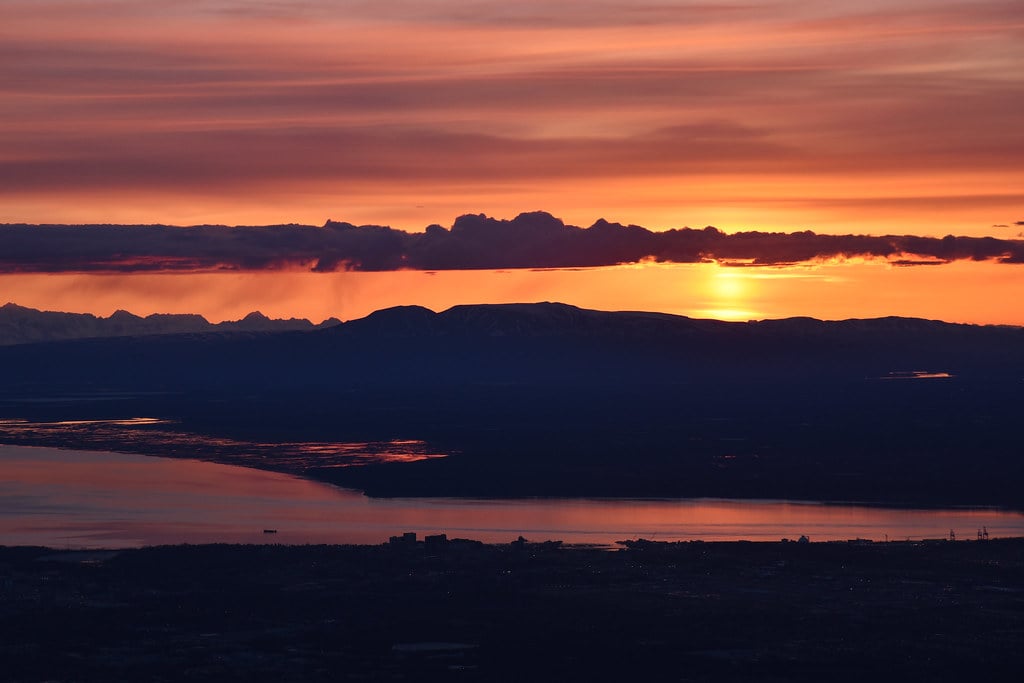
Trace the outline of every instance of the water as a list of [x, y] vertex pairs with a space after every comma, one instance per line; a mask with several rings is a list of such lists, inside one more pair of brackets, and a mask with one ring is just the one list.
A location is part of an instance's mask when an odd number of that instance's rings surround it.
[[199, 461], [112, 453], [0, 445], [0, 544], [82, 548], [118, 548], [171, 543], [379, 543], [400, 532], [439, 533], [491, 542], [508, 542], [521, 535], [532, 541], [559, 540], [569, 543], [611, 544], [618, 540], [640, 538], [663, 540], [776, 540], [807, 535], [814, 541], [854, 539], [893, 540], [947, 537], [951, 528], [961, 540], [973, 538], [985, 526], [991, 537], [1024, 535], [1024, 514], [996, 509], [917, 510], [795, 502], [700, 499], [676, 500], [606, 500], [558, 499], [495, 500], [431, 499], [370, 499], [357, 492], [277, 473]]

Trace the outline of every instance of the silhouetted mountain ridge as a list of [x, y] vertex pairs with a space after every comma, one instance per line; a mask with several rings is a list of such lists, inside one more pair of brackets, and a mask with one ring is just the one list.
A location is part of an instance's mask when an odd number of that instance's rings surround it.
[[712, 340], [720, 343], [763, 342], [802, 343], [818, 341], [842, 345], [864, 342], [891, 344], [914, 339], [924, 344], [953, 339], [974, 340], [1002, 338], [1021, 334], [1022, 328], [1010, 326], [982, 326], [897, 316], [829, 321], [803, 317], [741, 322], [700, 319], [665, 313], [637, 311], [598, 311], [556, 302], [533, 303], [483, 304], [458, 305], [440, 312], [416, 305], [389, 307], [344, 323], [332, 317], [316, 325], [305, 319], [271, 319], [256, 310], [241, 319], [214, 324], [197, 314], [152, 314], [143, 318], [122, 309], [105, 318], [87, 314], [41, 311], [9, 303], [0, 308], [0, 345], [112, 337], [125, 337], [228, 332], [266, 333], [326, 330], [332, 338], [368, 340], [375, 338], [436, 338], [533, 339], [615, 340], [660, 345], [670, 342]]
[[64, 340], [112, 337], [221, 332], [272, 332], [323, 329], [341, 323], [333, 317], [316, 325], [305, 319], [272, 320], [258, 312], [252, 312], [240, 320], [213, 324], [198, 314], [153, 314], [143, 317], [119, 309], [106, 318], [89, 314], [43, 311], [8, 303], [0, 307], [0, 345], [7, 345]]
[[[0, 310], [0, 319], [17, 313], [30, 322], [54, 319], [56, 324], [21, 325], [22, 338], [68, 339], [73, 336], [94, 338], [15, 346], [4, 355], [33, 370], [23, 378], [28, 382], [89, 382], [135, 389], [158, 384], [161, 388], [217, 386], [312, 387], [513, 384], [543, 387], [570, 384], [621, 386], [715, 381], [730, 377], [773, 381], [796, 377], [861, 379], [915, 371], [994, 375], [1024, 369], [1024, 328], [967, 325], [909, 318], [827, 321], [803, 318], [750, 322], [727, 322], [648, 312], [603, 312], [557, 303], [460, 305], [438, 313], [416, 305], [383, 309], [366, 317], [316, 331], [308, 321], [271, 321], [256, 315], [216, 326], [188, 317], [101, 320], [88, 315], [39, 313], [8, 306]], [[7, 379], [14, 382], [22, 373], [11, 371]]]
[[674, 314], [638, 311], [598, 311], [555, 302], [459, 305], [437, 313], [422, 306], [400, 306], [379, 310], [364, 318], [350, 321], [334, 328], [332, 335], [370, 334], [383, 335], [523, 337], [544, 336], [598, 336], [639, 338], [657, 335], [684, 337], [719, 334], [735, 337], [765, 337], [778, 336], [811, 338], [839, 334], [855, 338], [862, 336], [935, 334], [944, 336], [998, 334], [1002, 331], [1022, 329], [1010, 326], [982, 326], [917, 318], [892, 316], [879, 318], [827, 321], [806, 317], [737, 322], [693, 318]]

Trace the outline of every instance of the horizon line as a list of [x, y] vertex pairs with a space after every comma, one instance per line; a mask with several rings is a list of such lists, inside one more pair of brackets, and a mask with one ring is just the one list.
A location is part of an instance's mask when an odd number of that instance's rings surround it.
[[12, 309], [44, 314], [85, 316], [104, 321], [112, 320], [118, 313], [127, 314], [142, 322], [151, 318], [198, 317], [211, 326], [216, 326], [225, 323], [238, 323], [254, 317], [271, 322], [306, 322], [315, 327], [319, 327], [332, 320], [341, 325], [366, 319], [383, 312], [407, 309], [422, 309], [436, 316], [461, 308], [504, 308], [553, 306], [585, 312], [616, 314], [654, 315], [685, 320], [720, 323], [730, 325], [741, 325], [771, 322], [802, 320], [824, 323], [838, 323], [864, 321], [899, 320], [929, 322], [955, 326], [976, 327], [1024, 328], [1024, 325], [1005, 323], [972, 323], [917, 316], [889, 315], [865, 317], [823, 318], [807, 315], [797, 315], [778, 317], [752, 318], [744, 321], [710, 317], [700, 317], [654, 310], [628, 309], [608, 309], [585, 307], [558, 301], [536, 301], [460, 303], [439, 310], [420, 304], [401, 304], [380, 308], [362, 316], [344, 319], [332, 314], [318, 323], [306, 318], [293, 317], [283, 318], [273, 318], [256, 309], [239, 318], [211, 322], [205, 315], [198, 313], [175, 313], [157, 312], [146, 315], [139, 315], [125, 309], [118, 309], [106, 316], [88, 312], [39, 309], [8, 301], [0, 306], [0, 312]]

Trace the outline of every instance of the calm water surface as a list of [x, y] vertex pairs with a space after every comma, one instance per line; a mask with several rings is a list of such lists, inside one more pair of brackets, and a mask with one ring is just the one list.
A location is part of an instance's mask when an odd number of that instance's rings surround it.
[[[28, 544], [78, 548], [127, 547], [169, 543], [379, 543], [399, 532], [439, 533], [491, 542], [509, 542], [521, 534], [532, 541], [556, 539], [571, 543], [611, 544], [618, 540], [642, 537], [661, 540], [774, 540], [806, 534], [813, 540], [939, 538], [954, 530], [958, 538], [973, 538], [985, 526], [991, 536], [1024, 536], [1024, 514], [992, 509], [916, 510], [793, 502], [702, 499], [678, 500], [554, 500], [370, 499], [359, 493], [282, 474], [191, 460], [158, 458], [135, 455], [0, 445], [0, 545]], [[263, 529], [277, 529], [277, 534], [264, 534]]]

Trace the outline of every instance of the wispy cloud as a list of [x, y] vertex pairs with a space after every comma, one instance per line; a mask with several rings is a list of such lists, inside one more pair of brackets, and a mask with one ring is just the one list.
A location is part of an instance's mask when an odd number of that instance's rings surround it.
[[[443, 195], [474, 211], [497, 190], [530, 197], [533, 187], [559, 185], [559, 213], [591, 211], [593, 180], [627, 184], [643, 177], [647, 196], [630, 201], [633, 191], [616, 196], [618, 214], [642, 217], [652, 204], [674, 207], [680, 216], [695, 199], [678, 191], [679, 184], [713, 185], [720, 214], [742, 205], [752, 180], [776, 187], [771, 196], [814, 204], [800, 216], [835, 210], [822, 200], [848, 198], [850, 185], [874, 190], [859, 194], [867, 202], [890, 197], [893, 184], [909, 187], [900, 197], [962, 196], [960, 216], [991, 214], [1024, 197], [1018, 161], [1024, 150], [1019, 114], [1023, 106], [1024, 27], [1017, 2], [775, 2], [652, 0], [635, 4], [604, 0], [506, 3], [493, 0], [300, 1], [6, 0], [0, 34], [0, 215], [5, 220], [41, 220], [6, 208], [27, 203], [70, 207], [89, 195], [89, 206], [144, 207], [155, 193], [186, 203], [200, 194], [216, 197], [222, 216], [240, 212], [253, 192], [273, 199], [285, 214], [298, 215], [311, 195], [342, 196], [349, 205], [405, 186], [426, 197]], [[868, 205], [851, 203], [843, 209], [849, 216]]]

